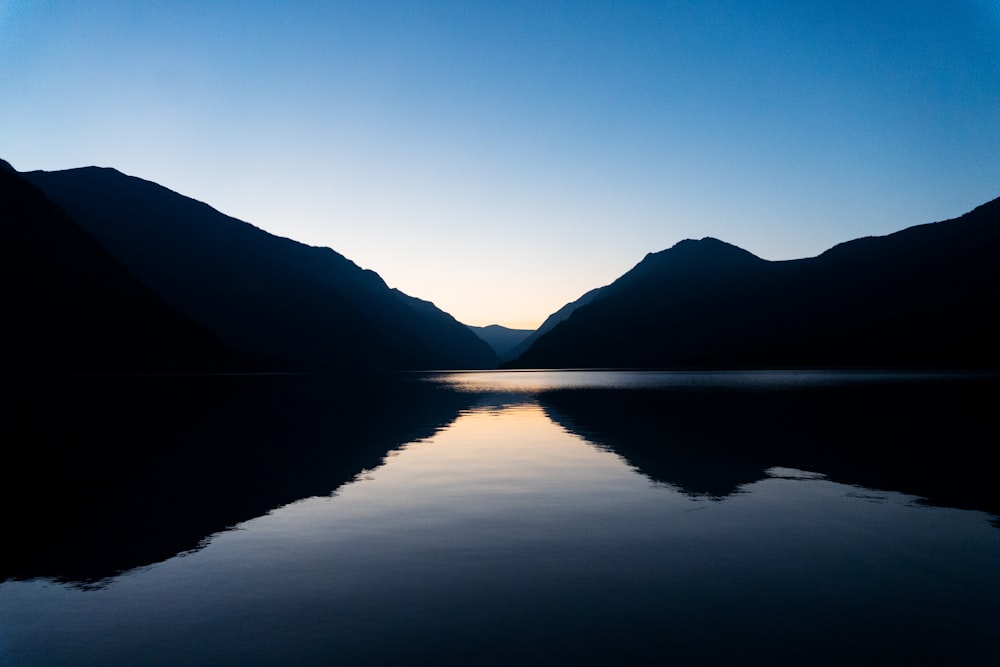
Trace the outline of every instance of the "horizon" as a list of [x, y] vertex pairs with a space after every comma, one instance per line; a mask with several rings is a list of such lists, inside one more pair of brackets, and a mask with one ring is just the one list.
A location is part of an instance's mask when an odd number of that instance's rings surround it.
[[1000, 166], [1000, 10], [985, 1], [967, 0], [944, 7], [898, 2], [807, 10], [777, 2], [752, 7], [579, 3], [512, 4], [306, 3], [292, 7], [213, 4], [196, 10], [116, 3], [100, 8], [17, 0], [0, 5], [0, 97], [0, 156], [21, 172], [99, 165], [159, 184], [281, 237], [333, 249], [407, 294], [432, 302], [466, 325], [532, 329], [568, 302], [619, 277], [646, 256], [689, 238], [716, 237], [770, 261], [814, 256], [839, 243], [959, 216], [1000, 195], [995, 178]]

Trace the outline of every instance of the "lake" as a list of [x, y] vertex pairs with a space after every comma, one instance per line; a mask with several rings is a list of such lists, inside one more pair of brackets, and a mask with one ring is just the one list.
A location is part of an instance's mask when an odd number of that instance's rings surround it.
[[0, 574], [0, 665], [586, 664], [774, 665], [779, 664], [1000, 665], [1000, 506], [994, 469], [983, 449], [996, 447], [998, 378], [990, 375], [880, 372], [754, 372], [500, 371], [420, 374], [339, 380], [317, 376], [52, 380], [29, 389], [7, 416], [11, 466], [23, 482], [3, 495], [9, 547]]

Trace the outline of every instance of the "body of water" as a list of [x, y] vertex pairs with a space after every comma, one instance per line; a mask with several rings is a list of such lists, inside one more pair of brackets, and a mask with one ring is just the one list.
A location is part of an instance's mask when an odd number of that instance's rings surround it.
[[[208, 664], [679, 664], [683, 665], [872, 664], [1000, 665], [1000, 536], [996, 489], [983, 446], [996, 438], [996, 377], [912, 373], [669, 373], [560, 371], [417, 374], [347, 386], [314, 378], [265, 379], [213, 389], [193, 404], [186, 388], [169, 394], [190, 408], [175, 424], [150, 434], [115, 431], [107, 448], [82, 459], [109, 470], [81, 507], [46, 514], [47, 502], [72, 503], [40, 473], [12, 513], [54, 526], [51, 531], [23, 528], [0, 589], [0, 665]], [[24, 434], [48, 446], [71, 430]]]

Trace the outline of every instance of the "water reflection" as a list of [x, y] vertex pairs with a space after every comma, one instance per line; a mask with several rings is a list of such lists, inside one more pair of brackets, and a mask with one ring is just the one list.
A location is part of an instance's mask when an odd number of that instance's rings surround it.
[[[978, 464], [982, 434], [997, 432], [1000, 418], [992, 406], [997, 383], [994, 377], [936, 374], [777, 372], [698, 373], [530, 371], [524, 372], [459, 373], [339, 380], [317, 376], [156, 380], [78, 380], [21, 391], [21, 403], [4, 423], [18, 435], [7, 459], [26, 484], [4, 487], [7, 537], [0, 576], [42, 576], [87, 583], [195, 548], [216, 532], [301, 498], [327, 494], [362, 471], [377, 468], [396, 446], [431, 435], [467, 412], [504, 414], [505, 446], [513, 453], [529, 443], [513, 415], [543, 415], [570, 433], [617, 456], [645, 476], [694, 497], [724, 498], [766, 478], [774, 466], [815, 472], [845, 484], [910, 493], [935, 504], [1000, 513], [996, 480], [990, 466]], [[47, 500], [27, 506], [17, 488], [33, 488], [34, 497]], [[471, 470], [502, 454], [463, 459]], [[537, 461], [521, 471], [552, 472], [551, 466]]]
[[[938, 479], [969, 467], [943, 450], [971, 451], [977, 429], [997, 426], [988, 406], [995, 386], [982, 379], [800, 381], [791, 389], [774, 375], [765, 382], [690, 381], [611, 390], [612, 376], [590, 378], [577, 390], [566, 377], [535, 386], [463, 374], [457, 388], [448, 376], [410, 376], [403, 382], [333, 389], [290, 382], [266, 383], [218, 402], [174, 434], [101, 506], [106, 529], [85, 544], [108, 538], [103, 567], [145, 563], [87, 592], [37, 579], [0, 583], [0, 647], [13, 664], [471, 664], [663, 664], [823, 664], [884, 663], [988, 664], [1000, 655], [1000, 532], [988, 525], [988, 514], [920, 504], [918, 494], [955, 506], [993, 497], [977, 486], [988, 474], [964, 476], [973, 492], [943, 491]], [[124, 535], [180, 550], [198, 535], [212, 537], [200, 549], [160, 561], [115, 556]], [[52, 576], [77, 560], [76, 554], [44, 562], [33, 573]], [[121, 523], [126, 503], [136, 503], [144, 521]], [[198, 527], [165, 540], [153, 537], [191, 522]]]
[[940, 372], [858, 370], [702, 371], [595, 370], [541, 370], [465, 371], [417, 375], [427, 382], [451, 387], [465, 392], [521, 395], [569, 389], [662, 390], [779, 390], [790, 391], [814, 388], [853, 387], [877, 384], [922, 383], [934, 384], [975, 381], [996, 382], [994, 375]]
[[587, 371], [514, 371], [499, 373], [468, 372], [439, 375], [430, 379], [465, 392], [490, 391], [536, 399], [554, 421], [598, 446], [614, 451], [651, 479], [671, 485], [695, 496], [723, 497], [764, 476], [768, 467], [783, 466], [820, 472], [845, 483], [896, 490], [924, 497], [927, 502], [1000, 513], [1000, 496], [992, 466], [969, 464], [983, 459], [980, 444], [984, 433], [996, 433], [1000, 424], [1000, 415], [991, 404], [1000, 384], [994, 374], [863, 371], [733, 371], [703, 372]]
[[[42, 399], [18, 412], [21, 446], [15, 466], [29, 483], [4, 491], [12, 496], [3, 507], [20, 521], [9, 521], [0, 576], [47, 577], [90, 584], [120, 572], [197, 548], [214, 533], [304, 497], [327, 494], [362, 471], [380, 466], [387, 452], [404, 443], [429, 435], [451, 422], [471, 401], [469, 395], [388, 377], [342, 378], [291, 375], [175, 378], [81, 378], [47, 382]], [[24, 490], [40, 500], [28, 503]]]
[[982, 459], [982, 434], [998, 432], [1000, 416], [989, 399], [999, 387], [995, 378], [979, 376], [860, 374], [836, 374], [829, 384], [819, 375], [791, 375], [788, 384], [774, 373], [766, 382], [725, 382], [680, 387], [672, 382], [639, 392], [600, 388], [581, 391], [555, 390], [538, 393], [538, 400], [553, 420], [599, 446], [615, 451], [644, 474], [694, 495], [725, 497], [748, 483], [764, 478], [766, 469], [779, 466], [818, 472], [843, 483], [898, 491], [923, 497], [931, 503], [1000, 513], [1000, 497], [993, 468], [969, 463]]

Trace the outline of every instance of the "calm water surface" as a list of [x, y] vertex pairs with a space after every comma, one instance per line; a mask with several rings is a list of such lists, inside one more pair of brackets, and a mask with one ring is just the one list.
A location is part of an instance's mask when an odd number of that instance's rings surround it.
[[[863, 373], [738, 373], [494, 372], [408, 376], [402, 393], [374, 393], [345, 411], [343, 391], [318, 390], [319, 399], [261, 388], [212, 407], [164, 439], [163, 450], [132, 471], [66, 533], [0, 585], [0, 665], [223, 664], [1000, 664], [1000, 540], [993, 488], [981, 475], [963, 483], [962, 467], [984, 467], [984, 461], [955, 463], [941, 451], [976, 451], [975, 435], [994, 422], [995, 380], [967, 382], [960, 376]], [[290, 491], [262, 511], [234, 501], [268, 485], [266, 473], [244, 490], [236, 461], [271, 451], [265, 470]], [[217, 520], [251, 514], [226, 530], [219, 526], [199, 539], [177, 530], [170, 509], [203, 518], [228, 501], [235, 505]], [[208, 448], [231, 437], [208, 480], [185, 473]], [[87, 576], [69, 574], [77, 561], [104, 550]], [[151, 487], [197, 502], [148, 500]], [[138, 542], [151, 544], [122, 567], [121, 553]], [[121, 504], [153, 508], [120, 519]], [[307, 470], [291, 467], [282, 457], [309, 460]], [[328, 451], [351, 452], [332, 465]]]

